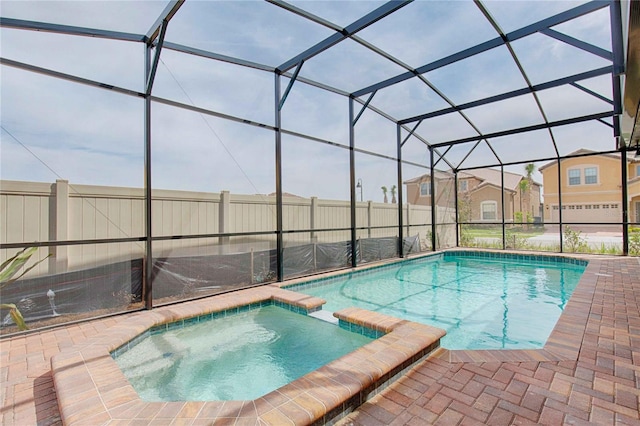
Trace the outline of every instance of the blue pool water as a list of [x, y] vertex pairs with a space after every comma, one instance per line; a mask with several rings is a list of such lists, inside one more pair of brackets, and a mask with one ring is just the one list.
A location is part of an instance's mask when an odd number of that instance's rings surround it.
[[351, 273], [340, 277], [291, 287], [289, 289], [325, 299], [324, 310], [336, 311], [350, 306], [354, 306], [446, 329], [447, 334], [441, 341], [442, 346], [449, 349], [509, 349], [542, 348], [586, 267], [586, 262], [565, 262], [558, 258], [553, 261], [535, 261], [506, 256], [502, 257], [493, 256], [479, 257], [447, 253], [412, 261], [404, 262], [368, 271]]
[[332, 324], [275, 306], [265, 306], [222, 318], [205, 321], [147, 336], [132, 348], [115, 356], [115, 360], [140, 397], [146, 401], [182, 401], [249, 400], [258, 398], [372, 341], [370, 337], [351, 332]]

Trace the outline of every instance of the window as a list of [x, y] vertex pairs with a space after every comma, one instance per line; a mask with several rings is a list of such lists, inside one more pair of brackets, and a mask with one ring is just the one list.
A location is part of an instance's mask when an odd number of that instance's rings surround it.
[[569, 181], [569, 185], [580, 185], [581, 181], [581, 176], [580, 169], [569, 169], [568, 171]]
[[431, 194], [431, 183], [429, 182], [422, 182], [424, 183], [420, 183], [420, 196], [430, 196]]
[[468, 189], [468, 181], [464, 180], [459, 182], [459, 192], [466, 192]]
[[482, 220], [490, 221], [491, 220], [497, 220], [497, 202], [493, 201], [485, 201], [481, 203], [481, 208]]
[[636, 165], [636, 177], [640, 177], [640, 165]]
[[584, 169], [585, 179], [585, 184], [596, 184], [598, 183], [597, 172], [597, 168], [595, 167], [588, 167]]

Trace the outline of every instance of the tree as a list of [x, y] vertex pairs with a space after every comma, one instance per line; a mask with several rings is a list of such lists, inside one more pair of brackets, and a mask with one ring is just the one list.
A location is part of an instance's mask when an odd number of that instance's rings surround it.
[[[535, 171], [537, 171], [537, 167], [532, 163], [530, 163], [525, 166], [526, 179], [528, 183], [527, 184], [527, 193], [532, 187], [533, 181], [532, 176]], [[528, 194], [527, 203], [530, 207], [530, 194]], [[533, 217], [534, 213], [532, 210], [532, 215]], [[527, 209], [528, 213], [529, 209]]]
[[467, 192], [458, 195], [458, 223], [460, 223], [459, 245], [462, 247], [471, 247], [475, 246], [475, 240], [470, 234], [470, 227], [469, 223], [472, 219], [472, 214], [471, 197], [469, 192]]
[[520, 209], [521, 217], [520, 219], [522, 223], [522, 221], [526, 221], [526, 216], [525, 212], [529, 209], [525, 208], [523, 208], [523, 201], [525, 198], [525, 193], [527, 193], [529, 188], [529, 181], [525, 179], [521, 179], [519, 183], [520, 195]]
[[388, 191], [386, 186], [382, 186], [381, 188], [383, 192], [384, 198], [384, 203], [388, 203], [387, 191]]
[[396, 185], [393, 185], [391, 188], [392, 199], [392, 203], [396, 203], [397, 202], [396, 197]]
[[520, 202], [521, 222], [528, 223], [530, 218], [535, 214], [532, 210], [530, 213], [531, 207], [531, 199], [530, 190], [533, 184], [532, 175], [537, 169], [534, 163], [530, 163], [525, 165], [525, 169], [526, 177], [520, 180], [519, 184], [520, 194]]

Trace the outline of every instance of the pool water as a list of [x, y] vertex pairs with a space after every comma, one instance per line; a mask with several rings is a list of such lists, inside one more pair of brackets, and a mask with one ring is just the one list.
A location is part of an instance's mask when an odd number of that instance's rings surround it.
[[509, 349], [542, 348], [586, 267], [566, 262], [537, 262], [509, 259], [482, 258], [451, 255], [446, 256], [439, 255], [377, 269], [373, 272], [355, 273], [305, 286], [296, 286], [289, 289], [328, 300], [323, 310], [336, 311], [350, 306], [354, 306], [442, 328], [448, 333], [441, 341], [442, 346], [449, 349]]
[[345, 330], [336, 325], [274, 306], [266, 306], [225, 317], [189, 325], [181, 328], [150, 335], [131, 349], [114, 358], [141, 398], [146, 401], [185, 401], [250, 400], [258, 398], [372, 341], [369, 337]]

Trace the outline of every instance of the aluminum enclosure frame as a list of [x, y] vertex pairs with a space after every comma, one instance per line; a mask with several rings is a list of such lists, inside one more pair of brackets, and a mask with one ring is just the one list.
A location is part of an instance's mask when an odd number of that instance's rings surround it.
[[[366, 228], [358, 227], [356, 221], [356, 152], [396, 162], [399, 193], [398, 223], [399, 255], [403, 258], [403, 192], [402, 165], [424, 168], [433, 177], [439, 160], [445, 162], [454, 175], [454, 192], [458, 192], [458, 172], [471, 169], [462, 165], [480, 143], [485, 143], [496, 157], [496, 162], [482, 167], [500, 167], [502, 192], [502, 244], [505, 248], [504, 166], [541, 161], [561, 161], [572, 156], [561, 156], [553, 132], [554, 127], [593, 121], [612, 128], [614, 138], [621, 135], [619, 116], [622, 112], [621, 78], [625, 70], [622, 25], [624, 17], [619, 1], [592, 1], [510, 32], [503, 32], [480, 0], [474, 2], [497, 32], [495, 38], [414, 69], [397, 58], [359, 37], [357, 33], [389, 15], [410, 5], [413, 0], [388, 2], [344, 28], [280, 0], [266, 0], [271, 4], [331, 30], [335, 33], [276, 67], [173, 43], [164, 40], [172, 19], [180, 10], [186, 0], [172, 0], [144, 35], [78, 27], [0, 17], [0, 27], [32, 31], [40, 31], [84, 37], [94, 37], [145, 44], [145, 82], [144, 93], [0, 57], [0, 64], [27, 71], [144, 99], [145, 237], [136, 238], [14, 243], [2, 244], [2, 248], [18, 248], [36, 245], [44, 247], [52, 246], [144, 241], [146, 256], [143, 289], [145, 308], [153, 308], [152, 279], [153, 242], [169, 238], [206, 238], [223, 236], [276, 234], [277, 251], [277, 281], [283, 281], [284, 234], [312, 231], [308, 229], [289, 231], [283, 229], [282, 152], [282, 135], [286, 134], [349, 150], [349, 170], [352, 266], [357, 266], [356, 247], [357, 231]], [[151, 193], [152, 144], [151, 117], [154, 102], [274, 131], [276, 186], [276, 230], [268, 232], [234, 234], [230, 233], [157, 237], [152, 236]], [[153, 85], [159, 60], [164, 49], [267, 72], [274, 74], [274, 125], [257, 122], [211, 110], [154, 96]], [[457, 105], [425, 77], [426, 73], [501, 46], [506, 46], [527, 84], [523, 88]], [[300, 76], [300, 71], [306, 61], [347, 39], [352, 40], [377, 55], [405, 69], [404, 73], [350, 93], [338, 88]], [[286, 106], [287, 96], [295, 84], [305, 84], [349, 98], [349, 145], [296, 132], [283, 128], [281, 109]], [[544, 35], [610, 61], [611, 65], [542, 83], [532, 84], [510, 43], [536, 33]], [[463, 111], [517, 97], [531, 94], [535, 99], [544, 123], [484, 134]], [[450, 107], [410, 117], [396, 118], [370, 104], [378, 91], [414, 77], [438, 95]], [[610, 110], [550, 122], [537, 96], [539, 91], [569, 85], [612, 105]], [[490, 144], [492, 138], [529, 132], [536, 130], [548, 130], [556, 155], [513, 163], [503, 161]], [[365, 111], [370, 111], [396, 125], [396, 156], [392, 157], [357, 147], [354, 128]], [[552, 27], [605, 8], [610, 10], [612, 49], [609, 51], [555, 31]], [[420, 124], [426, 120], [455, 112], [473, 128], [477, 135], [434, 143], [419, 132]], [[402, 147], [411, 136], [423, 143], [430, 156], [429, 164], [421, 164], [403, 158]], [[581, 85], [582, 80], [605, 75], [611, 75], [613, 99], [609, 99]], [[629, 247], [626, 175], [626, 168], [622, 167], [622, 183], [623, 217], [620, 225], [623, 229], [623, 254], [627, 256]], [[431, 247], [438, 250], [435, 179], [431, 179]], [[446, 157], [451, 147], [470, 142], [477, 142], [457, 166]], [[626, 165], [626, 152], [635, 148], [621, 145], [618, 150], [604, 152], [620, 152], [622, 165]], [[560, 247], [562, 252], [562, 209], [560, 204], [559, 219]], [[281, 93], [281, 77], [290, 78], [285, 93]], [[456, 243], [459, 244], [459, 227], [456, 197]], [[560, 203], [563, 199], [558, 187]]]

